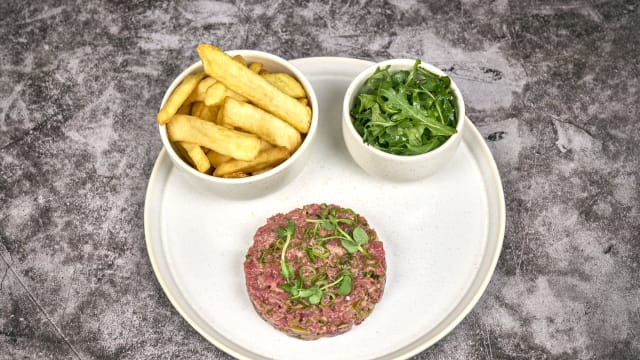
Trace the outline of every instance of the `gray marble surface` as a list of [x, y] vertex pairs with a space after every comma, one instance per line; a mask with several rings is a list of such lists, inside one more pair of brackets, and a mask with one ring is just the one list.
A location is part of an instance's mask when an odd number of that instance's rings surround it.
[[165, 89], [182, 68], [198, 59], [193, 48], [202, 41], [227, 49], [246, 48], [263, 50], [285, 57], [340, 56], [377, 60], [399, 57], [420, 57], [450, 72], [467, 100], [468, 114], [488, 142], [502, 176], [507, 206], [507, 223], [503, 251], [492, 280], [476, 308], [447, 336], [416, 359], [640, 359], [640, 79], [640, 4], [634, 0], [517, 1], [513, 0], [413, 1], [247, 1], [225, 2], [191, 1], [32, 1], [2, 0], [0, 10], [0, 359], [228, 359], [227, 355], [206, 341], [174, 310], [155, 279], [145, 248], [143, 218], [146, 184], [161, 146], [154, 117]]

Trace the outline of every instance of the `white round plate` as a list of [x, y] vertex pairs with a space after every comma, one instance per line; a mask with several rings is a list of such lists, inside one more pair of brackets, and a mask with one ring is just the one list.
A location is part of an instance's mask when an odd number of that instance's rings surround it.
[[[474, 125], [467, 119], [463, 142], [450, 164], [433, 176], [418, 182], [396, 183], [370, 177], [353, 162], [344, 145], [340, 129], [342, 97], [350, 81], [371, 62], [344, 58], [307, 58], [292, 61], [310, 80], [318, 96], [320, 112], [318, 137], [307, 166], [299, 176], [280, 190], [264, 197], [248, 200], [233, 200], [194, 191], [172, 166], [163, 150], [159, 155], [149, 181], [145, 206], [145, 232], [147, 249], [157, 279], [175, 308], [201, 335], [232, 356], [243, 359], [312, 359], [396, 359], [407, 358], [429, 347], [453, 329], [475, 305], [489, 282], [501, 250], [505, 224], [505, 209], [501, 181], [491, 154]], [[360, 325], [343, 335], [311, 341], [297, 340], [275, 330], [257, 315], [247, 295], [243, 270], [244, 257], [255, 231], [268, 217], [310, 203], [332, 203], [351, 208], [365, 216], [377, 231], [386, 249], [388, 266], [385, 293], [370, 316]]]

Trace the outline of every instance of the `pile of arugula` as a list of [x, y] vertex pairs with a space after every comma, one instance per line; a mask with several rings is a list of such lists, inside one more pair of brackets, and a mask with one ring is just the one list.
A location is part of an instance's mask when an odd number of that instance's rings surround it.
[[450, 88], [450, 77], [436, 75], [420, 67], [417, 59], [412, 69], [393, 72], [389, 72], [389, 66], [383, 69], [378, 68], [368, 79], [362, 93], [358, 95], [351, 110], [353, 124], [365, 143], [388, 153], [400, 155], [415, 155], [429, 152], [442, 144], [452, 135], [456, 133], [457, 120], [454, 94]]

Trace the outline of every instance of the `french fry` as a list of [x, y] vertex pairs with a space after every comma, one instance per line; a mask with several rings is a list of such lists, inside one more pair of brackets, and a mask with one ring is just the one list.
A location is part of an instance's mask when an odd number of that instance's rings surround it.
[[252, 177], [254, 175], [258, 175], [262, 173], [266, 172], [274, 168], [272, 167], [266, 167], [266, 168], [251, 172]]
[[298, 80], [286, 73], [271, 73], [259, 62], [248, 63], [242, 55], [230, 56], [215, 46], [203, 44], [196, 47], [204, 68], [204, 72], [187, 76], [174, 90], [158, 113], [157, 118], [158, 123], [166, 126], [167, 134], [174, 148], [182, 159], [200, 172], [227, 178], [239, 178], [259, 174], [276, 166], [288, 158], [300, 145], [311, 124], [312, 111], [306, 92]]
[[196, 87], [192, 92], [185, 102], [189, 103], [190, 102], [200, 102], [204, 101], [205, 96], [207, 89], [217, 82], [215, 79], [207, 76], [201, 80]]
[[263, 78], [276, 87], [284, 93], [292, 97], [297, 98], [301, 98], [306, 97], [306, 93], [304, 89], [300, 83], [294, 78], [290, 75], [285, 73], [271, 73], [262, 75]]
[[229, 125], [225, 125], [223, 122], [224, 107], [224, 103], [217, 108], [219, 108], [217, 116], [215, 121], [217, 125], [223, 126], [228, 128], [233, 129], [233, 126]]
[[182, 114], [187, 115], [191, 114], [191, 104], [184, 103], [178, 110], [176, 113], [177, 114]]
[[240, 64], [241, 64], [246, 67], [247, 65], [247, 63], [243, 56], [239, 55], [236, 55], [232, 57], [233, 60]]
[[209, 150], [206, 154], [209, 161], [212, 166], [217, 167], [221, 164], [232, 159], [230, 156], [220, 154], [215, 151], [211, 150]]
[[301, 133], [308, 133], [311, 120], [311, 109], [301, 104], [295, 99], [279, 90], [262, 77], [241, 64], [235, 61], [228, 55], [218, 48], [207, 44], [201, 44], [196, 48], [204, 66], [205, 73], [221, 82], [230, 89], [247, 98], [258, 106], [280, 118], [288, 123]]
[[222, 104], [225, 97], [231, 97], [239, 101], [247, 101], [249, 100], [245, 97], [224, 86], [223, 84], [219, 82], [209, 87], [204, 98], [204, 103], [209, 106], [217, 106]]
[[218, 82], [210, 87], [207, 91], [204, 99], [204, 103], [208, 106], [217, 106], [222, 104], [224, 100], [225, 96], [226, 88], [222, 83]]
[[261, 139], [260, 151], [263, 151], [274, 147], [273, 145], [263, 139]]
[[295, 151], [301, 142], [301, 136], [299, 132], [290, 125], [269, 113], [255, 106], [248, 103], [238, 101], [227, 96], [223, 109], [222, 124], [229, 125], [257, 135], [271, 144], [285, 147], [291, 152]]
[[180, 156], [199, 172], [206, 173], [211, 169], [211, 164], [207, 156], [199, 145], [193, 143], [185, 142], [174, 142], [174, 147]]
[[260, 70], [261, 72], [263, 66], [262, 63], [257, 62], [253, 62], [255, 63], [252, 63], [248, 66], [250, 70], [251, 70], [255, 73], [260, 73]]
[[160, 125], [166, 125], [176, 113], [190, 95], [201, 79], [207, 75], [203, 73], [199, 73], [186, 76], [184, 80], [178, 85], [169, 97], [157, 115], [157, 120]]
[[205, 104], [201, 110], [199, 116], [202, 119], [211, 122], [215, 122], [217, 118], [219, 107], [217, 106], [206, 106]]
[[259, 153], [253, 161], [244, 161], [233, 159], [221, 164], [214, 170], [213, 175], [216, 176], [222, 176], [239, 172], [249, 173], [251, 172], [258, 171], [267, 167], [275, 166], [288, 158], [290, 155], [289, 151], [283, 147], [273, 147], [275, 148], [268, 149]]
[[191, 111], [190, 115], [198, 117], [200, 117], [200, 114], [202, 110], [205, 106], [203, 102], [196, 102], [191, 104]]
[[228, 97], [235, 98], [233, 99], [240, 101], [247, 102], [250, 100], [245, 97], [228, 88], [226, 88], [225, 92], [225, 96]]
[[193, 116], [185, 115], [175, 115], [167, 125], [167, 133], [171, 141], [182, 141], [194, 143], [215, 151], [222, 154], [230, 156], [236, 159], [248, 161], [256, 158], [260, 148], [260, 139], [255, 135], [229, 129], [201, 119]]
[[221, 176], [221, 177], [226, 178], [244, 178], [249, 176], [250, 175], [244, 172], [236, 172], [234, 173], [233, 173]]

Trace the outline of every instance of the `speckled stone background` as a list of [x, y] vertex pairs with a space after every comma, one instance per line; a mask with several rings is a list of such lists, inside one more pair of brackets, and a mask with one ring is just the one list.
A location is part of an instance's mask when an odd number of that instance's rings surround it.
[[165, 89], [181, 69], [197, 60], [194, 48], [200, 42], [214, 43], [225, 49], [246, 48], [265, 50], [286, 58], [340, 56], [379, 60], [396, 57], [420, 57], [450, 72], [466, 98], [469, 116], [489, 143], [502, 176], [507, 206], [507, 225], [503, 251], [489, 287], [474, 310], [444, 339], [415, 358], [425, 359], [640, 359], [640, 24], [640, 4], [634, 0], [517, 1], [513, 0], [361, 1], [247, 1], [225, 2], [191, 1], [34, 1], [2, 0], [0, 8], [0, 359], [228, 359], [226, 355], [207, 342], [175, 311], [157, 283], [145, 249], [143, 223], [145, 191], [150, 172], [161, 147], [154, 117]]

